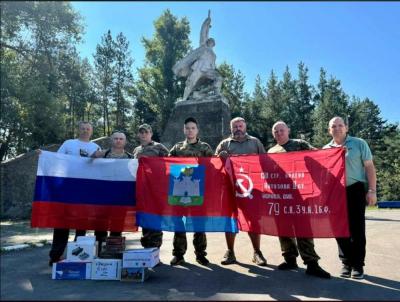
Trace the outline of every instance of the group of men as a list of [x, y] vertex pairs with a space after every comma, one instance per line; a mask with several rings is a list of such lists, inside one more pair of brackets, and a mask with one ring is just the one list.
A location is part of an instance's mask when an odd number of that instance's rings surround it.
[[[185, 119], [183, 129], [185, 140], [174, 145], [170, 151], [163, 145], [152, 140], [152, 127], [146, 123], [138, 127], [139, 146], [134, 149], [132, 155], [125, 151], [126, 137], [123, 132], [115, 132], [111, 135], [112, 145], [109, 150], [101, 150], [98, 145], [90, 141], [93, 130], [91, 124], [87, 122], [80, 122], [79, 127], [79, 138], [65, 141], [58, 152], [79, 156], [90, 156], [96, 158], [138, 158], [144, 156], [205, 157], [216, 155], [222, 158], [240, 154], [260, 154], [267, 153], [263, 145], [258, 138], [248, 135], [246, 128], [246, 122], [242, 117], [237, 117], [231, 120], [230, 125], [231, 135], [220, 142], [214, 153], [210, 146], [198, 138], [199, 128], [198, 121], [192, 117]], [[333, 139], [322, 148], [341, 147], [346, 148], [346, 187], [348, 218], [350, 237], [346, 238], [337, 238], [339, 257], [343, 264], [340, 276], [347, 278], [363, 279], [364, 274], [364, 262], [366, 251], [365, 220], [365, 206], [376, 204], [376, 173], [369, 146], [364, 140], [348, 135], [348, 128], [344, 120], [340, 117], [334, 117], [329, 121], [328, 130]], [[280, 244], [284, 261], [277, 268], [281, 270], [289, 270], [298, 268], [296, 258], [300, 255], [307, 268], [305, 273], [322, 278], [330, 278], [330, 274], [321, 268], [318, 263], [319, 257], [315, 250], [313, 238], [297, 238], [279, 237]], [[286, 123], [278, 120], [272, 127], [272, 134], [277, 144], [268, 150], [268, 153], [277, 153], [316, 149], [304, 140], [289, 138], [290, 130]], [[50, 264], [59, 261], [67, 244], [69, 233], [69, 229], [55, 229], [53, 235], [53, 242], [50, 253]], [[178, 265], [184, 263], [184, 255], [187, 249], [187, 243], [186, 232], [175, 232], [173, 242], [173, 258], [169, 264]], [[205, 266], [209, 264], [206, 251], [207, 243], [206, 234], [202, 232], [195, 232], [193, 238], [193, 242], [197, 262]], [[161, 247], [163, 233], [159, 230], [143, 229], [141, 243], [143, 247]], [[266, 266], [267, 262], [260, 249], [261, 235], [248, 232], [254, 250], [252, 262], [260, 266]], [[227, 249], [221, 264], [228, 265], [236, 263], [236, 257], [234, 251], [235, 233], [225, 233]], [[107, 231], [94, 231], [100, 246], [107, 236]], [[86, 230], [76, 230], [76, 236], [85, 235]], [[120, 236], [121, 232], [110, 232], [114, 236]]]

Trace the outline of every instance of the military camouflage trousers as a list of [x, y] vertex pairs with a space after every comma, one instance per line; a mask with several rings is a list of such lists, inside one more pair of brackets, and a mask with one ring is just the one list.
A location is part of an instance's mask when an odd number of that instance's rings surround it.
[[315, 252], [313, 239], [307, 238], [297, 238], [283, 237], [279, 237], [280, 244], [283, 257], [284, 257], [286, 262], [295, 261], [296, 257], [300, 255], [305, 265], [306, 265], [312, 262], [317, 262], [320, 258]]
[[[176, 256], [182, 256], [186, 253], [187, 247], [187, 242], [186, 233], [184, 232], [175, 232], [173, 242], [173, 255]], [[196, 256], [205, 256], [207, 255], [206, 251], [207, 243], [206, 234], [204, 233], [194, 233], [193, 238], [193, 246], [194, 244], [195, 252]]]
[[151, 248], [155, 247], [160, 248], [162, 244], [162, 239], [163, 235], [162, 231], [155, 230], [143, 228], [142, 231], [141, 243], [144, 248]]

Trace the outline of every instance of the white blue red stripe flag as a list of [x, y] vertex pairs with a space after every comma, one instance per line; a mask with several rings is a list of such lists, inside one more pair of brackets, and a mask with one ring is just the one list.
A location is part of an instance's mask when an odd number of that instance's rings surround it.
[[70, 228], [92, 230], [131, 231], [137, 230], [135, 215], [136, 211], [135, 188], [138, 163], [137, 159], [96, 159], [79, 157], [58, 153], [42, 151], [39, 158], [31, 223], [32, 227], [39, 227]]

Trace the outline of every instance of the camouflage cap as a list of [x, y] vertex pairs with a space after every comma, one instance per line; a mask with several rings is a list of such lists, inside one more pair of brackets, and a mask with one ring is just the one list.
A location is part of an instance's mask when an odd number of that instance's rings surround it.
[[150, 125], [145, 123], [141, 125], [140, 125], [138, 129], [138, 131], [143, 130], [149, 131], [152, 132], [152, 129]]

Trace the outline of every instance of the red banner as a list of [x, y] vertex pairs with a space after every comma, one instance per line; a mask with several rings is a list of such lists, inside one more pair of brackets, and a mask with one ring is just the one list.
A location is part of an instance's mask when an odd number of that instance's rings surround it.
[[237, 232], [236, 208], [232, 198], [233, 194], [229, 177], [226, 173], [223, 162], [218, 157], [166, 157], [162, 158], [148, 157], [140, 157], [139, 162], [139, 168], [137, 174], [136, 190], [137, 208], [136, 221], [141, 227], [159, 230], [183, 232]]
[[347, 215], [345, 181], [345, 151], [341, 148], [333, 148], [324, 150], [291, 152], [287, 153], [239, 156], [231, 156], [225, 165], [231, 175], [235, 190], [235, 198], [238, 209], [238, 215], [239, 229], [243, 231], [280, 236], [314, 238], [343, 237], [349, 236]]

